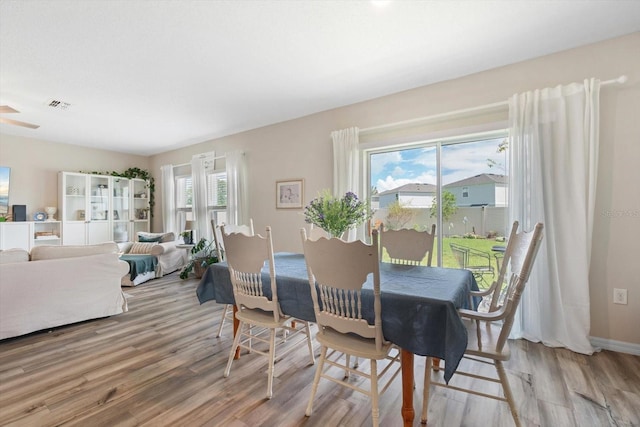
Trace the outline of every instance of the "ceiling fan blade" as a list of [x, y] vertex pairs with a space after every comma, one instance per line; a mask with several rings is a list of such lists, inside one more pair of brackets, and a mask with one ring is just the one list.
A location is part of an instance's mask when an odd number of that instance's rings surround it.
[[0, 117], [0, 123], [10, 124], [24, 127], [32, 129], [36, 129], [40, 127], [39, 125], [36, 125], [29, 123], [19, 121]]
[[1, 106], [0, 107], [0, 113], [18, 113], [20, 112], [7, 105], [3, 105]]

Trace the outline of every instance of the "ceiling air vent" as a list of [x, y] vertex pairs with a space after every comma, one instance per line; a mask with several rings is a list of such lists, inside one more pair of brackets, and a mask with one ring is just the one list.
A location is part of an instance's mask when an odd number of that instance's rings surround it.
[[59, 110], [68, 110], [71, 106], [71, 104], [63, 101], [53, 99], [49, 101], [47, 105], [52, 108]]

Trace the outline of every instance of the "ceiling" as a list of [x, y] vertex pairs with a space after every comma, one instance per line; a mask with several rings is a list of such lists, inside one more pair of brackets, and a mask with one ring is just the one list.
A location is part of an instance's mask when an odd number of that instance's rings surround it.
[[[21, 113], [0, 116], [40, 125], [36, 130], [0, 123], [0, 133], [143, 155], [150, 155], [373, 98], [640, 31], [640, 0], [489, 1], [453, 0], [370, 2], [366, 1], [330, 1], [60, 0], [0, 1], [0, 104], [13, 107]], [[64, 108], [49, 107], [50, 101], [61, 101]]]

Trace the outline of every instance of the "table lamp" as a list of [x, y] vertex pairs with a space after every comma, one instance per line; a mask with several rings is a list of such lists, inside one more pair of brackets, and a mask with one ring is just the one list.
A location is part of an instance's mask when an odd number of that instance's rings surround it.
[[189, 231], [188, 236], [184, 235], [183, 234], [186, 245], [187, 244], [193, 244], [193, 231], [194, 221], [188, 220], [187, 221], [186, 219], [184, 228], [185, 232]]

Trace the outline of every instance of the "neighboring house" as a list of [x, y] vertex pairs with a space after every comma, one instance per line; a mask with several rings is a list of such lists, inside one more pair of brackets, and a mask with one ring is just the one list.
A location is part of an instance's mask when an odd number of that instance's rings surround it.
[[370, 205], [371, 209], [375, 211], [376, 210], [380, 208], [379, 195], [378, 193], [371, 195], [370, 201], [371, 199]]
[[379, 194], [379, 208], [385, 208], [394, 202], [399, 201], [402, 206], [414, 208], [430, 208], [436, 192], [436, 186], [431, 184], [421, 183], [411, 183], [383, 192]]
[[503, 175], [482, 173], [478, 175], [445, 185], [444, 189], [454, 194], [457, 207], [481, 206], [491, 206], [502, 207], [506, 206], [507, 198], [507, 177]]

